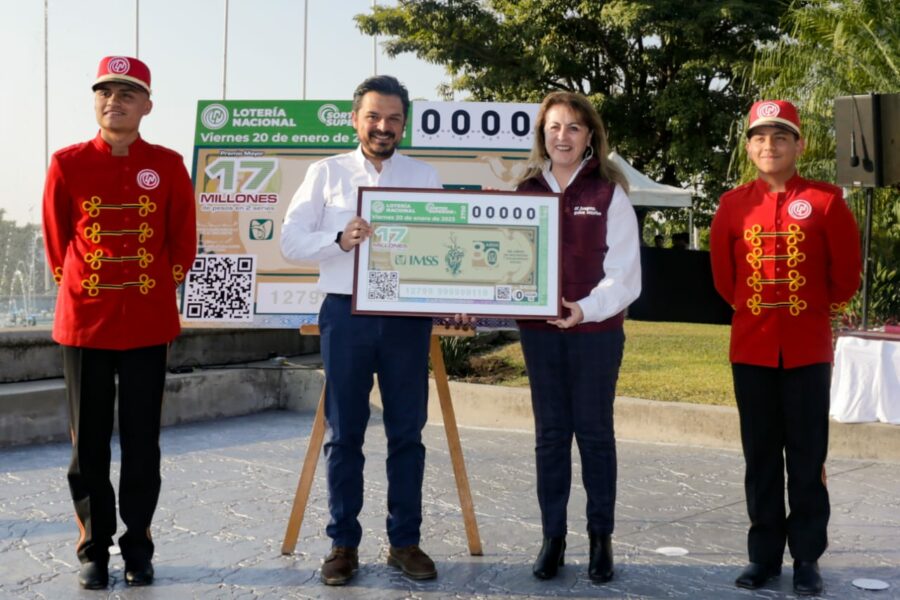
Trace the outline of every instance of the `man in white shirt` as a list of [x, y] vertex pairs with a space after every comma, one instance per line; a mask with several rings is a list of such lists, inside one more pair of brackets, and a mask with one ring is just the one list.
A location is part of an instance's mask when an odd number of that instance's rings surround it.
[[360, 143], [355, 151], [323, 159], [311, 165], [290, 206], [281, 233], [281, 251], [288, 260], [318, 260], [320, 269], [319, 288], [327, 294], [319, 314], [321, 349], [326, 375], [325, 417], [330, 436], [325, 446], [330, 518], [326, 531], [333, 546], [322, 567], [321, 578], [326, 585], [344, 585], [358, 571], [358, 546], [363, 532], [357, 518], [363, 503], [363, 441], [369, 417], [369, 394], [377, 371], [388, 447], [387, 461], [388, 497], [387, 531], [390, 543], [387, 562], [415, 580], [436, 577], [435, 563], [420, 549], [421, 495], [425, 454], [420, 434], [427, 417], [427, 365], [432, 319], [425, 317], [386, 317], [350, 314], [355, 247], [364, 242], [372, 232], [369, 224], [356, 213], [359, 186], [441, 188], [436, 171], [430, 165], [394, 152], [402, 138], [409, 107], [408, 91], [394, 76], [379, 76], [366, 79], [354, 92], [351, 119]]

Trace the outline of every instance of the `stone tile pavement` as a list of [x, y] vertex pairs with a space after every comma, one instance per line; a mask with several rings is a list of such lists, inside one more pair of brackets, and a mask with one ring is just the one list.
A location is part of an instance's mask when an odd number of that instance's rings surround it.
[[[732, 582], [744, 562], [746, 518], [742, 490], [742, 458], [738, 452], [706, 448], [619, 441], [619, 486], [614, 549], [617, 561], [617, 579], [604, 586], [593, 586], [586, 577], [587, 541], [583, 511], [585, 501], [577, 466], [570, 507], [567, 562], [556, 581], [534, 580], [529, 569], [540, 544], [539, 516], [534, 492], [533, 439], [529, 431], [460, 428], [484, 550], [482, 558], [469, 556], [442, 427], [426, 427], [427, 463], [422, 547], [438, 562], [438, 580], [414, 583], [386, 565], [384, 439], [377, 412], [367, 438], [366, 492], [360, 574], [348, 587], [327, 588], [318, 582], [318, 568], [330, 545], [324, 534], [327, 506], [321, 462], [295, 555], [281, 556], [280, 548], [313, 415], [274, 410], [250, 416], [170, 427], [163, 431], [163, 490], [154, 525], [157, 581], [152, 587], [129, 589], [124, 584], [120, 556], [111, 559], [112, 586], [104, 592], [88, 592], [77, 588], [74, 546], [77, 535], [65, 475], [69, 451], [66, 443], [0, 449], [0, 598], [49, 599], [88, 598], [177, 599], [226, 598], [365, 598], [386, 599], [595, 598], [772, 599], [792, 597], [790, 566], [780, 580], [755, 593], [735, 588]], [[829, 461], [829, 486], [832, 494], [831, 547], [821, 561], [826, 585], [825, 598], [880, 600], [900, 596], [900, 464], [842, 459]], [[880, 578], [892, 586], [884, 592], [864, 592], [850, 583], [856, 577]], [[663, 545], [687, 548], [687, 556], [668, 557], [654, 551]]]

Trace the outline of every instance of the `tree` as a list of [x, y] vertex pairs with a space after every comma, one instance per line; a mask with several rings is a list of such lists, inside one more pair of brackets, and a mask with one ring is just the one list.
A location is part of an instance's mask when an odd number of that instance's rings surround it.
[[410, 51], [425, 60], [445, 66], [453, 81], [444, 92], [467, 91], [475, 101], [539, 101], [549, 90], [581, 91], [596, 105], [608, 126], [611, 145], [654, 179], [674, 186], [693, 186], [709, 199], [696, 202], [707, 220], [711, 215], [712, 201], [729, 185], [730, 133], [754, 96], [741, 79], [752, 61], [754, 44], [775, 40], [785, 3], [773, 3], [761, 11], [757, 2], [740, 0], [709, 2], [701, 0], [401, 0], [396, 7], [374, 7], [371, 14], [355, 17], [363, 33], [391, 36], [384, 46], [390, 56]]
[[[833, 111], [835, 97], [873, 92], [890, 93], [900, 92], [900, 2], [893, 0], [794, 0], [786, 14], [783, 26], [788, 35], [778, 41], [761, 47], [750, 71], [749, 83], [759, 87], [763, 96], [790, 100], [799, 107], [807, 148], [799, 167], [805, 175], [829, 181], [835, 179], [835, 147]], [[900, 319], [900, 187], [876, 190], [874, 206], [871, 269], [873, 275], [870, 298], [872, 321], [876, 324]], [[861, 226], [865, 217], [862, 192], [856, 191], [849, 196], [850, 204]], [[745, 179], [752, 177], [752, 167], [737, 147], [734, 158]], [[852, 305], [854, 319], [860, 314], [861, 302], [858, 296]]]

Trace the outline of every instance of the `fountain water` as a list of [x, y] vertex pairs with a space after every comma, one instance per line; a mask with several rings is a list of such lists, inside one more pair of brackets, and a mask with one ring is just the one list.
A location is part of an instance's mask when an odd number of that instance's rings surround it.
[[0, 220], [0, 247], [3, 251], [0, 255], [0, 315], [5, 314], [4, 326], [31, 326], [50, 321], [55, 301], [55, 285], [49, 283], [48, 269], [45, 264], [41, 229], [36, 225], [27, 225], [20, 227], [13, 223]]

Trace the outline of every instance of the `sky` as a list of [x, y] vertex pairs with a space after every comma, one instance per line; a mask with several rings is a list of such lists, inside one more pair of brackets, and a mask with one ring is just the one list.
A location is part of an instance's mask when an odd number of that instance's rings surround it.
[[[40, 206], [47, 155], [60, 148], [93, 138], [97, 131], [91, 87], [100, 58], [109, 55], [137, 56], [151, 68], [154, 109], [141, 124], [141, 135], [150, 142], [170, 147], [185, 156], [189, 170], [198, 100], [223, 98], [223, 74], [226, 99], [302, 99], [304, 32], [304, 0], [47, 0], [47, 124], [45, 131], [45, 0], [0, 0], [0, 141], [0, 203], [5, 219], [23, 223], [40, 221]], [[442, 67], [426, 63], [409, 54], [390, 60], [380, 47], [375, 58], [372, 38], [359, 33], [352, 16], [371, 11], [372, 0], [308, 0], [306, 99], [349, 100], [356, 85], [375, 72], [395, 75], [406, 85], [412, 98], [439, 100], [437, 86], [449, 80]], [[225, 6], [228, 10], [227, 53], [225, 42]], [[380, 5], [396, 4], [390, 0], [377, 0]]]

